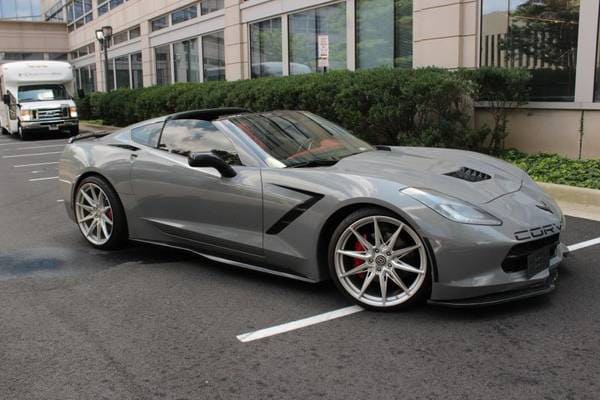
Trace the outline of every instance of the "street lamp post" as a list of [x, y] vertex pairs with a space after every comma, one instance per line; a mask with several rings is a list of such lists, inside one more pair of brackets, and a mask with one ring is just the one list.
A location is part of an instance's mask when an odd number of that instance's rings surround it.
[[111, 26], [105, 26], [100, 29], [96, 30], [96, 37], [100, 44], [102, 49], [104, 50], [104, 54], [105, 84], [105, 88], [106, 92], [110, 92], [109, 85], [109, 80], [110, 78], [108, 65], [109, 67], [108, 52], [109, 42], [112, 36], [113, 30]]

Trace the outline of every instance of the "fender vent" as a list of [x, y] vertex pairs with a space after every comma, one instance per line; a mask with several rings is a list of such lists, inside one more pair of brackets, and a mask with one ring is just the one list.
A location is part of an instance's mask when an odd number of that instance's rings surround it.
[[445, 175], [453, 177], [471, 182], [478, 182], [487, 180], [491, 179], [491, 176], [482, 172], [472, 169], [465, 167], [461, 167], [459, 170], [445, 174]]

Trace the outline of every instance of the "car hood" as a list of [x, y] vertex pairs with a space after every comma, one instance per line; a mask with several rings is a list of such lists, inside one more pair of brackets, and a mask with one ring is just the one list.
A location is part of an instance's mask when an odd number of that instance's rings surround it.
[[[475, 204], [485, 204], [501, 196], [520, 190], [525, 172], [503, 161], [478, 153], [458, 150], [431, 148], [401, 147], [389, 147], [390, 151], [383, 150], [361, 153], [341, 160], [333, 168], [337, 170], [356, 175], [373, 177], [393, 181], [408, 187], [429, 188]], [[448, 175], [463, 168], [467, 168], [488, 175], [489, 179], [474, 182]]]

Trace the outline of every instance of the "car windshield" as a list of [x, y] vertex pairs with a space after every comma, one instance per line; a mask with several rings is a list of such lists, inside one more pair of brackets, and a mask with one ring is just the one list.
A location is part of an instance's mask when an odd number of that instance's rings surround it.
[[312, 113], [296, 111], [277, 111], [267, 113], [242, 115], [229, 118], [231, 122], [243, 132], [270, 157], [280, 162], [269, 165], [284, 167], [306, 167], [331, 165], [344, 158], [356, 154], [373, 150], [372, 146], [357, 138], [347, 131], [333, 123]]
[[32, 85], [30, 86], [20, 86], [18, 90], [18, 101], [21, 102], [48, 101], [57, 100], [66, 100], [71, 98], [63, 85]]

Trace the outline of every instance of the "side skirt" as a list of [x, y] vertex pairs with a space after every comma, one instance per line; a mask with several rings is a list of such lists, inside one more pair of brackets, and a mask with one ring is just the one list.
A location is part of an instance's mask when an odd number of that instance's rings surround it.
[[130, 239], [131, 241], [166, 247], [186, 251], [201, 256], [210, 260], [242, 268], [287, 278], [312, 283], [317, 283], [317, 281], [297, 275], [276, 271], [266, 268], [227, 259], [206, 254], [187, 248], [153, 241], [137, 239]]

